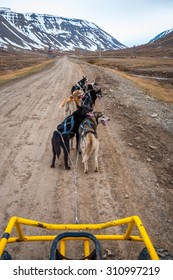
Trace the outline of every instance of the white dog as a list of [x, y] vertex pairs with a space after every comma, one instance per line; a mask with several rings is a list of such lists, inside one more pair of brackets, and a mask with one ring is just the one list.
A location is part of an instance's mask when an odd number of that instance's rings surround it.
[[99, 140], [97, 136], [97, 126], [100, 122], [104, 125], [108, 125], [107, 124], [110, 119], [100, 112], [94, 112], [92, 117], [88, 117], [80, 124], [79, 129], [79, 150], [81, 151], [82, 157], [82, 161], [84, 164], [84, 173], [88, 173], [88, 160], [94, 152], [94, 171], [98, 173], [98, 160], [99, 144]]

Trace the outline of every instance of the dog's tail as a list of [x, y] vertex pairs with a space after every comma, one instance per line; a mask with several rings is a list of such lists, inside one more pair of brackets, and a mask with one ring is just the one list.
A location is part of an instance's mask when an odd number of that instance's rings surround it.
[[56, 131], [54, 131], [52, 139], [52, 151], [55, 156], [56, 154], [58, 158], [59, 158], [61, 151], [60, 145], [61, 141], [61, 139], [59, 133]]
[[82, 141], [81, 146], [82, 150], [83, 148], [85, 152], [84, 151], [84, 155], [82, 161], [83, 162], [87, 161], [91, 156], [93, 152], [95, 147], [94, 144], [94, 138], [95, 136], [93, 134], [89, 133], [87, 133], [85, 141]]
[[65, 97], [61, 103], [60, 102], [59, 108], [60, 108], [64, 107], [67, 101], [66, 102], [66, 98]]

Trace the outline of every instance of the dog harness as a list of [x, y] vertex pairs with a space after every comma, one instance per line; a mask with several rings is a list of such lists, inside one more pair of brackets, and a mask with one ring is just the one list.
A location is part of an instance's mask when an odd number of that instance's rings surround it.
[[92, 98], [90, 92], [87, 92], [83, 98], [82, 99], [81, 106], [85, 107], [90, 108], [92, 109], [93, 107], [93, 103]]
[[75, 90], [79, 90], [84, 88], [85, 82], [87, 79], [85, 76], [83, 79], [82, 79], [78, 82], [76, 82], [78, 83], [74, 85]]
[[80, 125], [81, 128], [84, 133], [82, 136], [84, 136], [82, 137], [86, 136], [87, 132], [88, 134], [89, 132], [94, 134], [97, 139], [96, 126], [93, 120], [88, 118], [86, 118]]
[[77, 83], [74, 87], [75, 90], [80, 90], [81, 88], [82, 87], [78, 84], [77, 86]]
[[74, 125], [74, 116], [68, 116], [61, 124], [57, 126], [57, 132], [60, 134], [74, 134], [76, 133], [72, 132]]

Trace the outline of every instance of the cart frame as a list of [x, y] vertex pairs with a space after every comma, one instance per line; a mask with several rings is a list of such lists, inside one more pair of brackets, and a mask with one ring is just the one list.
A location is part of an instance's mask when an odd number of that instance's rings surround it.
[[[147, 249], [152, 260], [159, 260], [159, 258], [152, 243], [144, 226], [141, 220], [138, 216], [132, 216], [125, 218], [120, 219], [98, 224], [50, 224], [33, 220], [12, 216], [8, 224], [0, 241], [0, 257], [1, 257], [8, 243], [22, 242], [41, 241], [53, 241], [58, 235], [51, 235], [29, 236], [25, 236], [22, 229], [23, 225], [27, 226], [36, 227], [48, 230], [55, 231], [85, 231], [100, 230], [113, 227], [121, 226], [126, 224], [127, 228], [124, 234], [93, 234], [97, 240], [116, 240], [133, 241], [144, 242], [145, 246]], [[59, 251], [64, 257], [66, 254], [66, 241], [71, 240], [84, 240], [84, 256], [87, 257], [90, 253], [90, 240], [85, 237], [67, 237], [60, 240], [60, 247]], [[138, 228], [139, 235], [132, 235], [134, 228]], [[18, 235], [13, 237], [11, 237], [12, 232], [15, 227]]]

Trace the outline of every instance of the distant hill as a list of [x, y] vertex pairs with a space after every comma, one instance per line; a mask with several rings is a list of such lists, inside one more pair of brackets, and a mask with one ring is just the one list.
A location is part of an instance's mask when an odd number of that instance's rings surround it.
[[146, 44], [138, 46], [135, 46], [131, 48], [121, 49], [123, 50], [107, 51], [105, 54], [105, 56], [107, 52], [108, 55], [125, 56], [129, 56], [133, 57], [138, 56], [150, 56], [155, 57], [153, 56], [168, 57], [173, 57], [173, 29], [170, 29], [159, 34], [151, 40]]
[[48, 49], [64, 51], [79, 49], [90, 51], [94, 51], [100, 49], [109, 50], [122, 49], [126, 47], [95, 24], [81, 19], [73, 19], [44, 14], [28, 13], [17, 13], [13, 12], [8, 8], [0, 8], [0, 47], [6, 49], [11, 48], [16, 49], [18, 48], [26, 50], [43, 50]]
[[173, 57], [173, 29], [167, 31], [165, 31], [161, 33], [158, 35], [147, 44], [140, 46], [137, 48], [137, 52], [138, 54], [141, 52], [147, 53], [152, 55], [154, 56], [158, 56]]
[[171, 30], [167, 30], [160, 33], [148, 42], [148, 43], [152, 43], [157, 41], [158, 40], [163, 38], [163, 40], [165, 36], [172, 32], [173, 32], [173, 29], [169, 29]]

